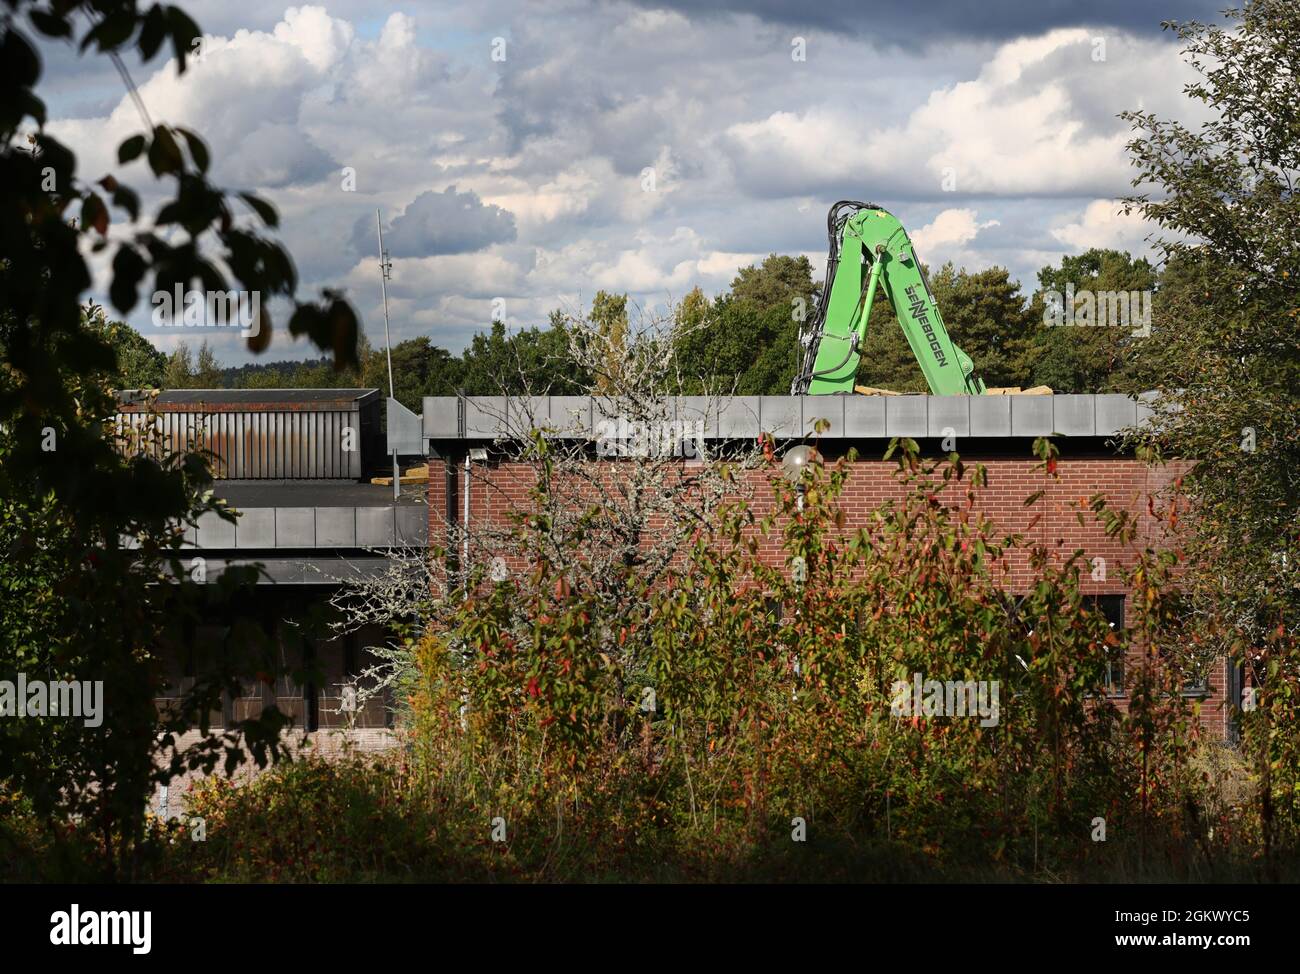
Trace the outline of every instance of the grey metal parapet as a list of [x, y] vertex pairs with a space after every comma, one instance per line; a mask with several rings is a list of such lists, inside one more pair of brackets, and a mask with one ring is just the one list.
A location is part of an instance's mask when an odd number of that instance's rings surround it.
[[[192, 558], [203, 558], [207, 583], [214, 583], [228, 566], [260, 566], [256, 585], [334, 585], [384, 573], [390, 562], [384, 549], [426, 547], [428, 543], [427, 506], [409, 504], [379, 507], [245, 507], [234, 525], [211, 512], [201, 515], [196, 527], [187, 528], [180, 557], [183, 569], [190, 570]], [[139, 547], [135, 538], [122, 537], [125, 548]]]
[[[822, 439], [850, 439], [946, 436], [1012, 438], [1047, 436], [1105, 437], [1142, 424], [1152, 415], [1148, 393], [1138, 398], [1115, 394], [937, 396], [919, 395], [881, 396], [852, 395], [794, 396], [678, 397], [664, 401], [659, 417], [665, 422], [699, 424], [706, 439], [748, 439], [766, 432], [784, 440], [812, 435], [819, 419], [829, 422]], [[620, 418], [617, 401], [592, 397], [465, 397], [463, 421], [458, 397], [425, 397], [423, 401], [423, 436], [432, 440], [500, 440], [525, 436], [531, 428], [544, 429], [564, 438], [595, 439]]]
[[[380, 576], [388, 570], [390, 564], [388, 558], [373, 556], [345, 557], [328, 557], [305, 555], [290, 557], [270, 557], [260, 553], [253, 557], [229, 557], [204, 555], [206, 579], [207, 584], [215, 584], [229, 567], [254, 567], [258, 569], [257, 585], [319, 585], [334, 586]], [[182, 562], [182, 569], [187, 570], [187, 565]]]
[[198, 519], [197, 527], [186, 530], [185, 547], [210, 550], [329, 549], [383, 548], [426, 545], [428, 535], [428, 509], [423, 504], [375, 507], [275, 507], [243, 508], [234, 524], [213, 513], [206, 513]]

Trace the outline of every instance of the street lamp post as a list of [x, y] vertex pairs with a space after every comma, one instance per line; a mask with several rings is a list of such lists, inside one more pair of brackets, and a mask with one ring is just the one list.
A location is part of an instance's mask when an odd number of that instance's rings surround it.
[[813, 466], [819, 466], [823, 463], [821, 456], [815, 447], [805, 444], [800, 444], [787, 451], [781, 462], [783, 473], [787, 480], [796, 485], [797, 494], [797, 510], [802, 511], [804, 507], [805, 486], [803, 479], [804, 471]]
[[[787, 450], [781, 461], [783, 476], [796, 486], [797, 511], [803, 512], [806, 487], [804, 481], [805, 471], [814, 466], [821, 466], [822, 458], [814, 446], [801, 444]], [[803, 587], [807, 580], [807, 563], [802, 555], [798, 555], [792, 560], [791, 567], [792, 578], [802, 598]], [[799, 660], [797, 652], [793, 661], [796, 684], [792, 689], [792, 699], [797, 699], [797, 683], [799, 676]], [[795, 612], [801, 614], [801, 607], [797, 601]]]

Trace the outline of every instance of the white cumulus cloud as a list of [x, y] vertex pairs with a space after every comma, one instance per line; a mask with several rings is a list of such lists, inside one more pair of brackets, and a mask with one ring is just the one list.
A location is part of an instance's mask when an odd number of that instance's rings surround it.
[[1094, 200], [1072, 221], [1051, 229], [1052, 236], [1073, 251], [1082, 251], [1094, 248], [1108, 248], [1143, 253], [1150, 249], [1146, 239], [1154, 229], [1136, 213], [1125, 214], [1117, 200]]
[[981, 230], [1001, 225], [997, 220], [978, 222], [975, 209], [964, 208], [943, 210], [934, 220], [909, 234], [923, 260], [932, 261], [941, 258], [947, 259], [953, 252], [963, 250], [964, 246], [974, 240]]

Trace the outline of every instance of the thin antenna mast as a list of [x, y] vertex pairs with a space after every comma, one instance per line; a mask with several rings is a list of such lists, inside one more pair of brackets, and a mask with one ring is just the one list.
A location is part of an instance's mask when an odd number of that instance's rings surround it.
[[379, 260], [381, 272], [381, 286], [385, 323], [385, 338], [389, 391], [390, 397], [395, 397], [391, 357], [391, 344], [389, 334], [389, 317], [386, 284], [390, 278], [392, 263], [383, 245], [380, 211], [377, 207], [376, 214], [379, 251]]
[[[377, 207], [376, 213], [380, 268], [381, 272], [381, 287], [385, 324], [385, 345], [389, 386], [389, 399], [395, 401], [395, 391], [393, 377], [391, 355], [391, 344], [389, 332], [389, 318], [386, 283], [390, 277], [392, 264], [383, 245], [382, 234], [382, 223], [380, 211]], [[400, 494], [400, 473], [397, 452], [395, 448], [392, 453], [393, 483], [393, 499], [396, 504]], [[394, 435], [391, 426], [392, 421], [390, 417], [388, 435], [391, 439]], [[390, 405], [387, 411], [391, 418], [393, 407]]]

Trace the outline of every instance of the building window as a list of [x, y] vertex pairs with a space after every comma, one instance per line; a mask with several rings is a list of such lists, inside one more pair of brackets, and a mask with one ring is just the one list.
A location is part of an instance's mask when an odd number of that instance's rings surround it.
[[[1125, 595], [1087, 595], [1083, 597], [1084, 603], [1100, 610], [1106, 619], [1111, 629], [1122, 642], [1122, 634], [1124, 627], [1124, 613]], [[1122, 696], [1125, 692], [1125, 647], [1121, 645], [1108, 648], [1108, 657], [1105, 676], [1105, 690], [1109, 696]]]
[[1208, 675], [1202, 671], [1201, 673], [1189, 675], [1184, 681], [1182, 689], [1183, 694], [1190, 696], [1205, 696], [1209, 694], [1210, 688]]
[[[1172, 616], [1171, 631], [1166, 634], [1161, 649], [1161, 656], [1178, 657], [1170, 662], [1180, 666], [1183, 674], [1182, 693], [1188, 696], [1206, 696], [1210, 690], [1209, 677], [1215, 656], [1207, 656], [1203, 650], [1196, 649], [1198, 642], [1189, 629], [1190, 611], [1184, 603], [1176, 605]], [[1168, 652], [1172, 647], [1179, 647], [1178, 653]]]
[[388, 689], [372, 695], [361, 693], [362, 685], [372, 683], [374, 677], [364, 677], [365, 671], [380, 661], [367, 647], [384, 638], [384, 633], [377, 629], [368, 628], [334, 637], [320, 646], [318, 652], [324, 683], [317, 691], [315, 709], [317, 727], [329, 729], [351, 728], [362, 729], [391, 728], [394, 724], [391, 693]]
[[776, 624], [780, 624], [784, 617], [784, 607], [780, 598], [774, 595], [768, 594], [763, 596], [764, 609], [771, 623]]

